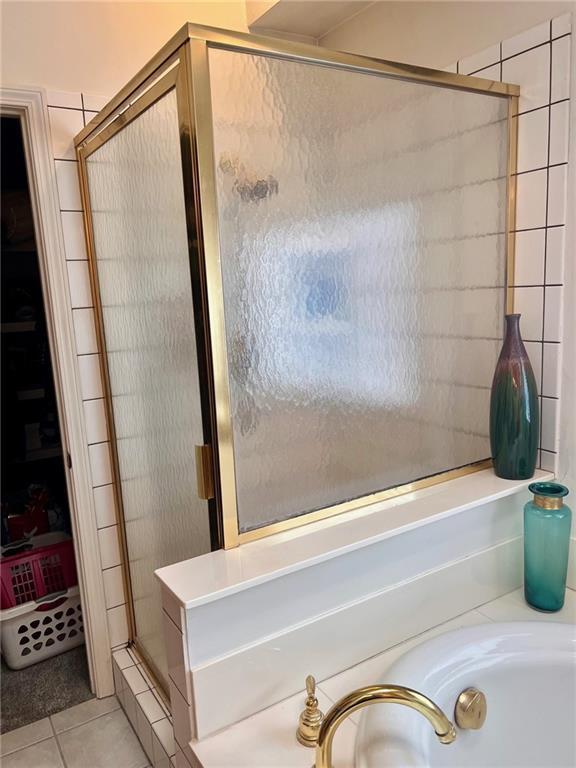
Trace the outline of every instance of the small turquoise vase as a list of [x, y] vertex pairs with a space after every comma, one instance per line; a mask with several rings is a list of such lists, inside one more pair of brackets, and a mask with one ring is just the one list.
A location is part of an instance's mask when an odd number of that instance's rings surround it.
[[507, 479], [528, 479], [532, 477], [536, 466], [539, 431], [539, 418], [538, 395], [535, 377], [519, 329], [520, 314], [506, 315], [506, 333], [494, 376], [492, 385], [490, 407], [490, 438], [494, 469], [497, 476]]
[[569, 492], [565, 486], [551, 482], [531, 483], [529, 489], [534, 495], [534, 499], [524, 506], [524, 592], [527, 603], [540, 611], [553, 612], [559, 611], [563, 606], [565, 597], [571, 523], [571, 509], [563, 503], [563, 499]]

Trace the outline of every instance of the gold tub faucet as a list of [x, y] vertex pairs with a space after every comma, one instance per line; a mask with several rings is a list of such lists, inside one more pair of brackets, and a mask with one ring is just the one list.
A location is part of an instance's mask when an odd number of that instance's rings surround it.
[[414, 709], [423, 715], [431, 724], [440, 742], [444, 744], [451, 744], [456, 739], [456, 730], [454, 725], [434, 702], [424, 695], [412, 689], [396, 685], [373, 685], [358, 689], [340, 699], [326, 714], [319, 729], [316, 749], [315, 768], [332, 768], [332, 745], [335, 734], [342, 722], [355, 712], [369, 705], [379, 703], [390, 703], [403, 705]]

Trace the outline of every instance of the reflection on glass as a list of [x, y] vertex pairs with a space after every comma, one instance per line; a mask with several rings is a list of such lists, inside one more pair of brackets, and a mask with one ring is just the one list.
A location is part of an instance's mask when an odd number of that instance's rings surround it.
[[489, 457], [488, 424], [489, 387], [500, 343], [504, 314], [507, 100], [262, 56], [210, 49], [210, 67], [224, 295], [240, 531], [244, 531]]
[[211, 550], [206, 502], [197, 499], [194, 471], [194, 445], [203, 443], [192, 301], [175, 91], [170, 92], [90, 156], [87, 164], [96, 253], [117, 445], [137, 637], [141, 646], [167, 681], [159, 587], [154, 576], [155, 569]]

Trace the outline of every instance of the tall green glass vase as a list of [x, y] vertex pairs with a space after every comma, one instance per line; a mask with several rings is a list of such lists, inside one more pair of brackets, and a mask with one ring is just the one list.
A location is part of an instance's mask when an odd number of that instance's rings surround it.
[[562, 500], [569, 493], [566, 487], [554, 482], [539, 482], [530, 484], [529, 489], [534, 495], [534, 499], [524, 506], [524, 591], [526, 601], [533, 607], [541, 611], [554, 612], [562, 609], [565, 599], [571, 524], [571, 510]]
[[539, 430], [538, 394], [534, 373], [521, 337], [519, 326], [520, 314], [506, 315], [506, 334], [492, 383], [490, 410], [490, 436], [494, 470], [497, 476], [507, 479], [528, 479], [533, 476], [536, 464]]

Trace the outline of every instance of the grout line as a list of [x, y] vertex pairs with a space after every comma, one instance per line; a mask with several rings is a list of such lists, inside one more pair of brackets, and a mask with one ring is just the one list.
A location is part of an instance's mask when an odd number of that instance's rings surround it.
[[[548, 166], [546, 170], [546, 193], [545, 216], [545, 224], [548, 225], [549, 211], [549, 175], [551, 124], [551, 106], [550, 106], [552, 95], [552, 45], [550, 42], [549, 55], [549, 76], [548, 81], [549, 93], [547, 143], [547, 149], [546, 160]], [[542, 348], [540, 378], [540, 393], [542, 393], [544, 388], [543, 384], [544, 380], [544, 349], [545, 327], [546, 303], [546, 291], [544, 287], [543, 293], [542, 314]], [[540, 452], [542, 450], [543, 428], [543, 400], [541, 396], [539, 411], [540, 420], [539, 439], [538, 443]], [[548, 241], [547, 232], [545, 232], [544, 241], [544, 284], [546, 284], [547, 262], [547, 245]], [[552, 21], [550, 21], [550, 39], [552, 36]]]
[[[523, 232], [543, 230], [561, 227], [565, 226], [565, 224], [557, 224], [553, 225], [535, 227], [531, 227], [519, 229], [514, 230], [514, 232]], [[94, 354], [96, 353], [91, 353]]]
[[[563, 287], [563, 283], [547, 284], [542, 284], [536, 283], [538, 284], [515, 284], [511, 287], [516, 288], [535, 288], [556, 287]], [[96, 399], [104, 399], [102, 398], [93, 398]]]
[[[556, 163], [548, 165], [530, 169], [523, 171], [519, 171], [512, 175], [517, 176], [543, 171], [548, 169], [563, 166], [567, 166], [569, 161], [563, 161], [565, 162]], [[546, 108], [550, 110], [550, 105]], [[550, 131], [550, 126], [548, 129], [548, 134]]]
[[[556, 38], [552, 38], [552, 34], [550, 31], [550, 36], [543, 42], [530, 47], [509, 56], [503, 58], [501, 62], [509, 61], [520, 56], [537, 49], [551, 44], [554, 40], [558, 40], [568, 36], [572, 33], [565, 33], [561, 35]], [[551, 20], [550, 22], [550, 30], [551, 28]]]
[[83, 111], [81, 107], [71, 107], [58, 105], [50, 104], [48, 102], [47, 107], [53, 109], [62, 109], [70, 111], [79, 111], [79, 112]]
[[64, 756], [58, 737], [58, 735], [55, 730], [52, 721], [51, 722], [51, 726], [54, 733], [54, 739], [60, 756], [63, 764], [65, 768], [67, 768], [68, 765]]
[[[67, 733], [103, 717], [116, 711], [122, 707], [115, 693], [110, 696], [104, 697], [105, 699], [113, 697], [116, 699], [117, 706], [115, 708], [99, 714], [92, 716], [85, 720], [72, 726], [65, 728], [58, 732], [55, 731], [53, 724], [52, 725], [56, 739], [57, 739], [60, 734]], [[100, 700], [95, 697], [79, 704], [86, 703], [90, 701]], [[71, 709], [74, 707], [70, 707], [66, 709]], [[80, 705], [72, 705], [76, 707]]]
[[516, 116], [521, 116], [535, 112], [540, 110], [545, 109], [550, 106], [554, 106], [562, 103], [571, 101], [569, 96], [567, 98], [556, 100], [546, 104], [541, 105], [541, 106], [518, 112]]

